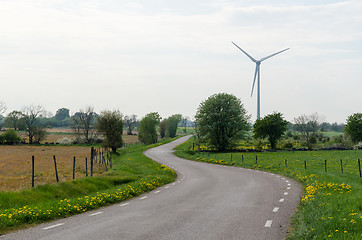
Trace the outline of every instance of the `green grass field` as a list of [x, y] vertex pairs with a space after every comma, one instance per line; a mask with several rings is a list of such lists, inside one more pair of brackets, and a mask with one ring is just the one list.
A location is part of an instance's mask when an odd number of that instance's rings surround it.
[[[294, 215], [292, 225], [292, 232], [287, 239], [362, 239], [362, 178], [360, 178], [357, 158], [362, 160], [362, 151], [358, 150], [342, 151], [292, 151], [245, 153], [221, 153], [207, 152], [198, 154], [198, 152], [192, 150], [192, 137], [189, 141], [177, 147], [176, 155], [185, 158], [197, 161], [242, 167], [277, 173], [297, 180], [303, 184], [305, 191], [300, 203], [297, 213]], [[327, 160], [327, 171], [325, 171], [325, 160]], [[342, 175], [341, 163], [342, 159], [343, 174]], [[306, 170], [304, 160], [306, 163]]]
[[[80, 213], [103, 206], [128, 199], [166, 184], [174, 181], [176, 174], [168, 167], [157, 163], [144, 156], [143, 152], [149, 148], [162, 144], [163, 142], [148, 146], [142, 145], [134, 145], [128, 148], [121, 150], [119, 155], [113, 155], [113, 169], [104, 176], [96, 177], [88, 177], [77, 180], [51, 184], [46, 184], [38, 186], [32, 189], [17, 191], [0, 192], [0, 235], [19, 228]], [[163, 143], [168, 142], [171, 140], [164, 140]]]

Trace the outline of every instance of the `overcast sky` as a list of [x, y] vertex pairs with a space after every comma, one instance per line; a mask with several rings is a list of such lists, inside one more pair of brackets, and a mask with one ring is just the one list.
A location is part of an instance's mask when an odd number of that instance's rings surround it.
[[0, 99], [6, 103], [9, 112], [30, 104], [43, 105], [46, 110], [55, 113], [57, 109], [65, 107], [74, 112], [88, 105], [94, 106], [96, 111], [118, 109], [124, 114], [136, 114], [140, 118], [150, 112], [158, 111], [163, 118], [178, 113], [193, 118], [200, 103], [213, 94], [223, 92], [230, 93], [241, 99], [252, 120], [256, 119], [256, 94], [250, 97], [255, 64], [230, 42], [233, 41], [255, 58], [261, 58], [288, 47], [291, 49], [261, 63], [261, 117], [276, 111], [283, 113], [286, 119], [290, 121], [302, 114], [320, 113], [329, 122], [343, 123], [349, 115], [362, 111], [362, 79], [360, 71], [362, 66], [362, 0], [343, 1], [339, 0], [270, 0], [139, 0], [135, 1], [101, 0], [0, 0]]

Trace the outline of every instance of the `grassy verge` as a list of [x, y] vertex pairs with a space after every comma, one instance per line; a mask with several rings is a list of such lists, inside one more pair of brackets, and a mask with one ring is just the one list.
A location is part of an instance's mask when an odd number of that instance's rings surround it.
[[[274, 152], [248, 153], [199, 153], [192, 150], [192, 137], [189, 141], [177, 147], [176, 155], [187, 159], [204, 162], [249, 168], [272, 172], [287, 176], [297, 180], [303, 184], [305, 191], [300, 203], [297, 213], [293, 216], [292, 227], [293, 231], [289, 235], [287, 239], [362, 239], [362, 179], [359, 175], [357, 159], [362, 157], [362, 150], [348, 151], [318, 151], [294, 152], [290, 151]], [[325, 160], [327, 160], [327, 173], [325, 170]], [[343, 174], [342, 173], [340, 160], [342, 160]], [[304, 168], [306, 163], [307, 169]]]
[[113, 169], [103, 176], [90, 178], [90, 177], [72, 181], [64, 182], [57, 184], [45, 184], [29, 190], [25, 190], [8, 192], [0, 192], [0, 235], [15, 229], [47, 221], [70, 216], [103, 206], [122, 201], [128, 199], [166, 184], [174, 181], [176, 174], [168, 167], [157, 163], [144, 156], [143, 151], [170, 141], [163, 141], [163, 142], [148, 146], [142, 145], [134, 145], [128, 148], [120, 150], [119, 155], [113, 155]]

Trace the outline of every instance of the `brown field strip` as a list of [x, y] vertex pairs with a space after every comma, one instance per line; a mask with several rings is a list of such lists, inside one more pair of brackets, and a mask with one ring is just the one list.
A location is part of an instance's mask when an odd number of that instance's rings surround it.
[[[31, 161], [33, 154], [35, 157], [35, 186], [40, 184], [56, 182], [53, 157], [55, 154], [57, 162], [58, 173], [60, 181], [64, 181], [72, 179], [73, 159], [74, 155], [76, 158], [76, 178], [85, 177], [85, 158], [88, 158], [88, 174], [89, 172], [90, 147], [62, 146], [23, 146], [0, 146], [0, 191], [18, 190], [19, 189], [31, 187]], [[98, 164], [94, 164], [94, 175], [100, 175], [105, 171], [104, 166], [99, 166]]]

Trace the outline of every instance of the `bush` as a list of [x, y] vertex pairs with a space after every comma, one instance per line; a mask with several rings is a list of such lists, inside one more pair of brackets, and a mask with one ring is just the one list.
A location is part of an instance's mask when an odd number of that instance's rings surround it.
[[287, 149], [292, 149], [293, 147], [293, 143], [291, 142], [287, 142], [282, 146]]
[[5, 133], [1, 135], [2, 139], [1, 138], [0, 142], [2, 142], [6, 144], [12, 145], [18, 143], [20, 143], [21, 139], [17, 134], [15, 130], [11, 129], [10, 129], [5, 132]]
[[65, 138], [58, 140], [57, 143], [63, 145], [72, 145], [74, 143], [74, 139], [70, 139], [66, 137]]

